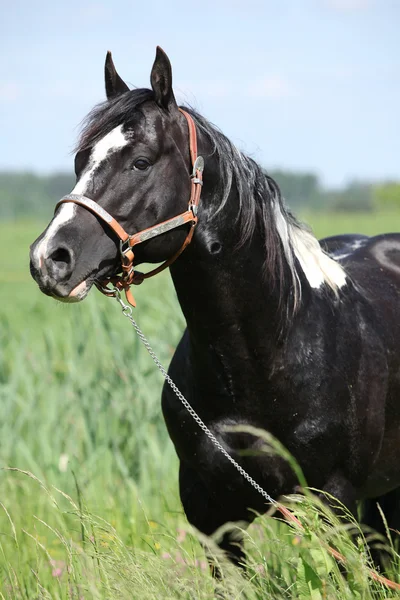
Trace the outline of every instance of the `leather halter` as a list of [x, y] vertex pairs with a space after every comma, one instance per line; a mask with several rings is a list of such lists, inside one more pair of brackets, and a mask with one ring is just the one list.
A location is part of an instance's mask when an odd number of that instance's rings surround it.
[[[204, 161], [202, 157], [197, 155], [197, 138], [196, 129], [193, 119], [186, 111], [179, 109], [187, 120], [189, 132], [189, 143], [192, 172], [190, 176], [191, 180], [191, 189], [188, 210], [174, 217], [132, 235], [128, 234], [118, 222], [103, 208], [95, 201], [79, 194], [70, 194], [65, 196], [57, 203], [56, 208], [64, 203], [75, 203], [87, 209], [108, 225], [120, 240], [120, 249], [122, 268], [122, 274], [114, 277], [107, 278], [100, 282], [95, 282], [96, 287], [107, 296], [115, 296], [115, 291], [107, 286], [110, 284], [119, 290], [124, 290], [128, 302], [133, 306], [137, 306], [130, 288], [132, 284], [137, 285], [162, 271], [173, 263], [180, 255], [191, 241], [197, 221], [197, 215], [201, 192]], [[133, 247], [138, 244], [181, 226], [190, 222], [190, 229], [182, 246], [173, 256], [151, 271], [144, 274], [134, 270], [133, 266], [134, 256]]]

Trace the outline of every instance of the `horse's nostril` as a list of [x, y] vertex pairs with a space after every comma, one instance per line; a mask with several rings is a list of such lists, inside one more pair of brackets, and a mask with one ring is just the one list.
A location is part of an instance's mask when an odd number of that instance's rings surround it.
[[59, 267], [66, 267], [72, 265], [72, 255], [70, 251], [65, 248], [58, 248], [50, 254], [49, 259]]
[[73, 251], [63, 246], [58, 246], [57, 248], [50, 252], [45, 260], [45, 269], [49, 275], [57, 281], [60, 282], [67, 280], [73, 272], [74, 266], [74, 256]]

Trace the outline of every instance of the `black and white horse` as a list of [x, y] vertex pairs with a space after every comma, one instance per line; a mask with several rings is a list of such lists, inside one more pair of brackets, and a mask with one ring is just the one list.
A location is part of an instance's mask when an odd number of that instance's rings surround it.
[[[242, 449], [258, 450], [260, 442], [248, 435], [226, 432], [226, 425], [247, 424], [270, 431], [297, 459], [310, 486], [332, 493], [354, 513], [360, 500], [366, 507], [364, 522], [379, 527], [376, 500], [383, 506], [389, 526], [400, 530], [400, 233], [372, 237], [340, 236], [319, 241], [285, 208], [277, 184], [202, 116], [185, 107], [196, 124], [199, 152], [205, 159], [204, 182], [193, 241], [170, 268], [187, 327], [170, 365], [170, 375], [219, 441], [265, 490], [275, 498], [293, 491], [298, 481], [284, 459], [253, 453], [243, 456]], [[73, 194], [87, 196], [105, 209], [132, 234], [187, 211], [191, 168], [187, 124], [174, 99], [170, 62], [159, 48], [151, 75], [152, 89], [129, 89], [116, 72], [110, 54], [105, 61], [107, 101], [89, 114], [75, 158], [77, 181]], [[228, 521], [252, 521], [255, 511], [265, 511], [264, 501], [219, 452], [189, 416], [167, 385], [162, 394], [162, 407], [168, 430], [180, 460], [180, 495], [189, 522], [208, 535]], [[103, 221], [82, 206], [67, 202], [58, 208], [52, 221], [31, 247], [31, 272], [43, 293], [63, 301], [83, 300], [95, 282], [118, 273], [120, 266], [119, 242]], [[174, 256], [187, 236], [187, 224], [137, 245], [134, 263], [156, 263]], [[240, 561], [241, 548], [226, 535], [220, 545]]]

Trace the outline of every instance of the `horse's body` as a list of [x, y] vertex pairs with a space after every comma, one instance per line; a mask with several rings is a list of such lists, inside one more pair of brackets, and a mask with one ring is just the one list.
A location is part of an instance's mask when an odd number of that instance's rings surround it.
[[[276, 307], [272, 282], [264, 281], [259, 270], [261, 262], [232, 263], [230, 253], [216, 261], [211, 255], [207, 263], [201, 248], [193, 247], [172, 270], [175, 285], [188, 325], [171, 364], [170, 373], [192, 405], [227, 449], [274, 498], [293, 492], [298, 482], [283, 460], [264, 455], [242, 457], [240, 451], [249, 447], [257, 450], [258, 443], [247, 436], [226, 432], [226, 426], [246, 424], [265, 429], [275, 435], [297, 459], [309, 484], [337, 496], [355, 515], [357, 501], [373, 498], [377, 499], [400, 486], [400, 321], [400, 233], [354, 241], [355, 251], [346, 236], [321, 241], [323, 245], [338, 244], [349, 281], [338, 302], [328, 302], [325, 292], [303, 291], [301, 307], [283, 334], [267, 306]], [[169, 432], [181, 461], [180, 481], [182, 501], [189, 520], [201, 530], [210, 533], [227, 521], [250, 520], [255, 516], [248, 508], [262, 511], [264, 501], [214, 447], [188, 415], [169, 387], [164, 386], [163, 409]], [[400, 500], [387, 518], [400, 520]], [[386, 265], [375, 257], [386, 255]]]
[[[259, 452], [261, 442], [249, 434], [229, 431], [232, 426], [249, 425], [270, 431], [297, 459], [309, 485], [333, 494], [355, 514], [357, 501], [366, 501], [369, 523], [378, 524], [370, 499], [384, 499], [390, 527], [399, 519], [400, 449], [400, 233], [373, 237], [343, 235], [318, 242], [284, 207], [277, 186], [254, 162], [243, 156], [203, 118], [191, 111], [197, 130], [199, 150], [205, 159], [205, 173], [198, 225], [192, 242], [171, 268], [172, 278], [188, 325], [172, 361], [169, 372], [189, 402], [221, 443], [273, 498], [295, 491], [298, 481], [284, 459]], [[159, 53], [152, 71], [153, 93], [140, 90], [129, 92], [110, 62], [106, 63], [106, 82], [109, 104], [95, 112], [85, 132], [76, 160], [78, 181], [74, 193], [90, 195], [133, 232], [179, 213], [188, 198], [187, 130], [173, 98], [169, 64]], [[265, 510], [264, 499], [238, 473], [191, 418], [168, 386], [164, 388], [162, 401], [165, 420], [180, 460], [180, 489], [183, 506], [190, 522], [208, 535], [228, 521], [251, 521], [255, 511]], [[115, 239], [96, 217], [80, 207], [62, 206], [49, 227], [31, 248], [32, 272], [45, 294], [68, 299], [82, 299], [95, 281], [120, 269]], [[186, 234], [185, 227], [143, 244], [136, 252], [136, 263], [162, 261], [175, 254]], [[241, 549], [225, 536], [220, 545], [240, 559]], [[134, 159], [134, 173], [124, 166]], [[255, 451], [243, 457], [242, 449]]]

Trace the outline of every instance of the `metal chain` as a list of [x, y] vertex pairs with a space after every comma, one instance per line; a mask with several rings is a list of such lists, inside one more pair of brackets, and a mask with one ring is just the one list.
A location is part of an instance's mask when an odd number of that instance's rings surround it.
[[157, 357], [150, 344], [133, 317], [132, 307], [125, 304], [122, 299], [119, 290], [114, 290], [116, 300], [121, 306], [123, 315], [128, 318], [135, 330], [138, 336], [161, 373], [183, 405], [198, 425], [212, 442], [237, 470], [268, 502], [274, 505], [278, 504], [237, 462], [225, 449], [192, 407], [171, 378], [166, 370]]

